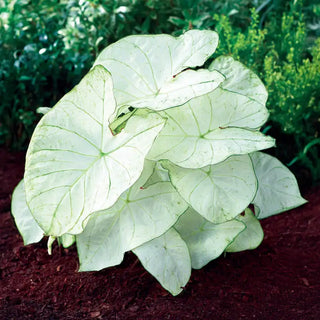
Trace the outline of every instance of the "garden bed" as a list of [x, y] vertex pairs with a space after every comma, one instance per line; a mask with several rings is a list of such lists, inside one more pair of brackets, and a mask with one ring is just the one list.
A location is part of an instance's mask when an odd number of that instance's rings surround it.
[[191, 278], [183, 293], [174, 297], [164, 290], [156, 280], [146, 272], [133, 254], [127, 254], [122, 265], [98, 272], [78, 273], [78, 264], [76, 248], [64, 249], [55, 245], [52, 257], [47, 254], [46, 241], [25, 247], [17, 230], [10, 212], [11, 191], [23, 176], [24, 153], [11, 153], [4, 149], [0, 149], [0, 281], [0, 319], [169, 319], [264, 319], [299, 320], [320, 319], [320, 253], [319, 249], [320, 241], [319, 233], [320, 227], [320, 187], [311, 189], [304, 196], [310, 202], [303, 207], [261, 221], [266, 236], [261, 246], [256, 250], [230, 254], [221, 257], [200, 270], [193, 270]]

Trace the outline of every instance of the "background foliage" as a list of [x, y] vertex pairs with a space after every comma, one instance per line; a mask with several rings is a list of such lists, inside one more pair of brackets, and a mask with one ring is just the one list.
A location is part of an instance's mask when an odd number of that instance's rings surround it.
[[220, 44], [215, 56], [223, 54], [231, 55], [253, 69], [263, 80], [269, 92], [268, 107], [272, 116], [263, 131], [276, 137], [278, 148], [270, 150], [307, 182], [320, 181], [320, 133], [320, 5], [311, 0], [215, 0], [64, 0], [0, 0], [0, 143], [15, 148], [26, 148], [35, 125], [39, 118], [36, 112], [37, 107], [52, 107], [60, 97], [72, 88], [90, 68], [98, 53], [109, 44], [129, 34], [154, 33], [167, 33], [178, 35], [187, 30], [192, 28], [217, 30], [220, 36]]

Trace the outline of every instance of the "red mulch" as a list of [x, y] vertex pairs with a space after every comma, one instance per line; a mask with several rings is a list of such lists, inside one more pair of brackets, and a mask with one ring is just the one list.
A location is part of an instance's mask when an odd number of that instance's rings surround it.
[[25, 247], [10, 214], [10, 195], [14, 187], [23, 176], [24, 153], [12, 153], [0, 148], [0, 255], [0, 319], [52, 319], [181, 319], [213, 319], [302, 320], [320, 320], [320, 216], [320, 188], [314, 188], [304, 195], [310, 202], [303, 207], [284, 214], [269, 218], [262, 222], [265, 233], [265, 240], [258, 249], [221, 257], [200, 270], [193, 270], [191, 278], [183, 293], [176, 297], [171, 297], [143, 268], [133, 254], [127, 254], [122, 265], [98, 272], [78, 273], [78, 262], [75, 248], [65, 249], [54, 246], [53, 256], [48, 256], [45, 242]]

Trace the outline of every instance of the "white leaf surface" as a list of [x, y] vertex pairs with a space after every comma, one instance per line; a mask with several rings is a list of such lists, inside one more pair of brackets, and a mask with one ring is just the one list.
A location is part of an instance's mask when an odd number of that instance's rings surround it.
[[296, 179], [289, 169], [285, 166], [277, 159], [267, 154], [260, 152], [255, 152], [250, 155], [253, 162], [255, 172], [258, 182], [258, 189], [255, 197], [253, 201], [255, 208], [255, 212], [258, 218], [261, 219], [286, 211], [304, 204], [308, 201], [301, 197], [298, 185]]
[[247, 208], [243, 216], [241, 214], [235, 219], [245, 224], [246, 228], [243, 232], [239, 233], [232, 243], [226, 248], [225, 252], [237, 252], [241, 251], [254, 249], [258, 247], [261, 243], [263, 239], [264, 235], [262, 228], [259, 221], [255, 216], [251, 210]]
[[225, 75], [226, 79], [217, 89], [207, 94], [191, 100], [185, 105], [162, 111], [162, 116], [168, 119], [164, 128], [156, 140], [148, 156], [152, 160], [167, 159], [180, 166], [188, 168], [197, 168], [220, 162], [234, 154], [244, 154], [272, 147], [275, 140], [257, 131], [265, 122], [269, 116], [265, 104], [268, 95], [264, 86], [257, 76], [242, 65], [229, 57], [223, 57], [216, 60], [211, 66], [217, 68], [217, 70]]
[[33, 217], [30, 211], [26, 202], [24, 185], [24, 181], [22, 179], [14, 190], [12, 197], [11, 211], [18, 229], [23, 239], [25, 245], [38, 242], [42, 239], [44, 232], [40, 227]]
[[131, 186], [138, 178], [142, 172], [145, 155], [149, 150], [156, 136], [163, 126], [164, 120], [157, 114], [147, 114], [131, 117], [126, 126], [119, 135], [113, 136], [108, 126], [108, 119], [115, 109], [115, 103], [112, 82], [110, 73], [101, 66], [97, 66], [86, 75], [76, 87], [62, 98], [50, 112], [43, 116], [34, 133], [27, 152], [25, 176], [26, 194], [27, 203], [33, 215], [48, 235], [59, 236], [65, 233], [77, 234], [83, 231], [82, 222], [90, 213], [108, 208], [114, 204], [121, 194]]
[[[263, 83], [256, 74], [241, 63], [235, 60], [229, 56], [220, 56], [212, 62], [208, 69], [212, 71], [216, 70], [225, 76], [226, 80], [221, 84], [221, 88], [231, 94], [235, 97], [241, 95], [252, 101], [253, 101], [260, 105], [265, 106], [268, 96], [267, 91]], [[266, 122], [268, 114], [265, 109], [264, 116], [260, 119]], [[264, 122], [259, 125], [261, 126]]]
[[199, 169], [187, 169], [168, 163], [163, 164], [169, 171], [169, 175], [172, 183], [177, 190], [187, 203], [208, 220], [214, 223], [221, 223], [233, 219], [244, 210], [252, 201], [255, 195], [257, 187], [257, 183], [252, 164], [249, 155], [243, 155], [239, 156], [233, 156], [218, 164], [204, 167]]
[[119, 264], [123, 259], [124, 253], [133, 249], [159, 236], [168, 230], [177, 220], [180, 215], [187, 209], [187, 205], [172, 186], [170, 182], [160, 182], [153, 184], [146, 188], [142, 187], [153, 172], [154, 163], [146, 161], [146, 165], [141, 177], [129, 190], [125, 192], [113, 206], [107, 210], [95, 213], [91, 216], [83, 233], [77, 236], [77, 244], [81, 267], [81, 271], [99, 270], [103, 268]]
[[232, 242], [237, 235], [245, 229], [245, 225], [241, 221], [233, 220], [219, 224], [213, 224], [205, 219], [190, 207], [179, 219], [174, 227], [178, 232], [187, 245], [191, 256], [191, 260], [192, 268], [197, 269], [201, 268], [212, 260], [220, 256], [228, 245]]
[[189, 280], [191, 273], [191, 264], [189, 252], [186, 244], [172, 227], [164, 234], [134, 249], [133, 251], [138, 257], [145, 269], [153, 275], [160, 283], [160, 284], [174, 296], [180, 293]]
[[218, 43], [218, 36], [216, 32], [204, 30], [190, 30], [177, 38], [167, 35], [134, 35], [122, 39], [104, 49], [95, 61], [95, 65], [101, 64], [111, 72], [114, 82], [115, 96], [119, 107], [128, 105], [137, 108], [149, 108], [155, 110], [161, 110], [182, 104], [195, 97], [213, 91], [225, 78], [217, 71], [200, 70], [196, 71], [184, 69], [201, 66], [214, 52]]

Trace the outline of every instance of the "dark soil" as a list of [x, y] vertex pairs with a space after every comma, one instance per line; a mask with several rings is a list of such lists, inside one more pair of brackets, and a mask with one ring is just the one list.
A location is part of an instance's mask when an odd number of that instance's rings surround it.
[[55, 246], [52, 256], [47, 255], [46, 241], [25, 247], [10, 214], [10, 196], [14, 187], [23, 176], [24, 153], [11, 153], [0, 149], [0, 280], [0, 319], [127, 319], [216, 319], [299, 320], [320, 319], [320, 216], [320, 188], [309, 189], [305, 196], [310, 202], [303, 207], [262, 221], [266, 237], [259, 249], [220, 257], [200, 270], [193, 270], [191, 278], [183, 293], [176, 297], [170, 295], [146, 272], [133, 254], [127, 254], [122, 265], [98, 272], [78, 273], [78, 262], [76, 248], [64, 249]]

